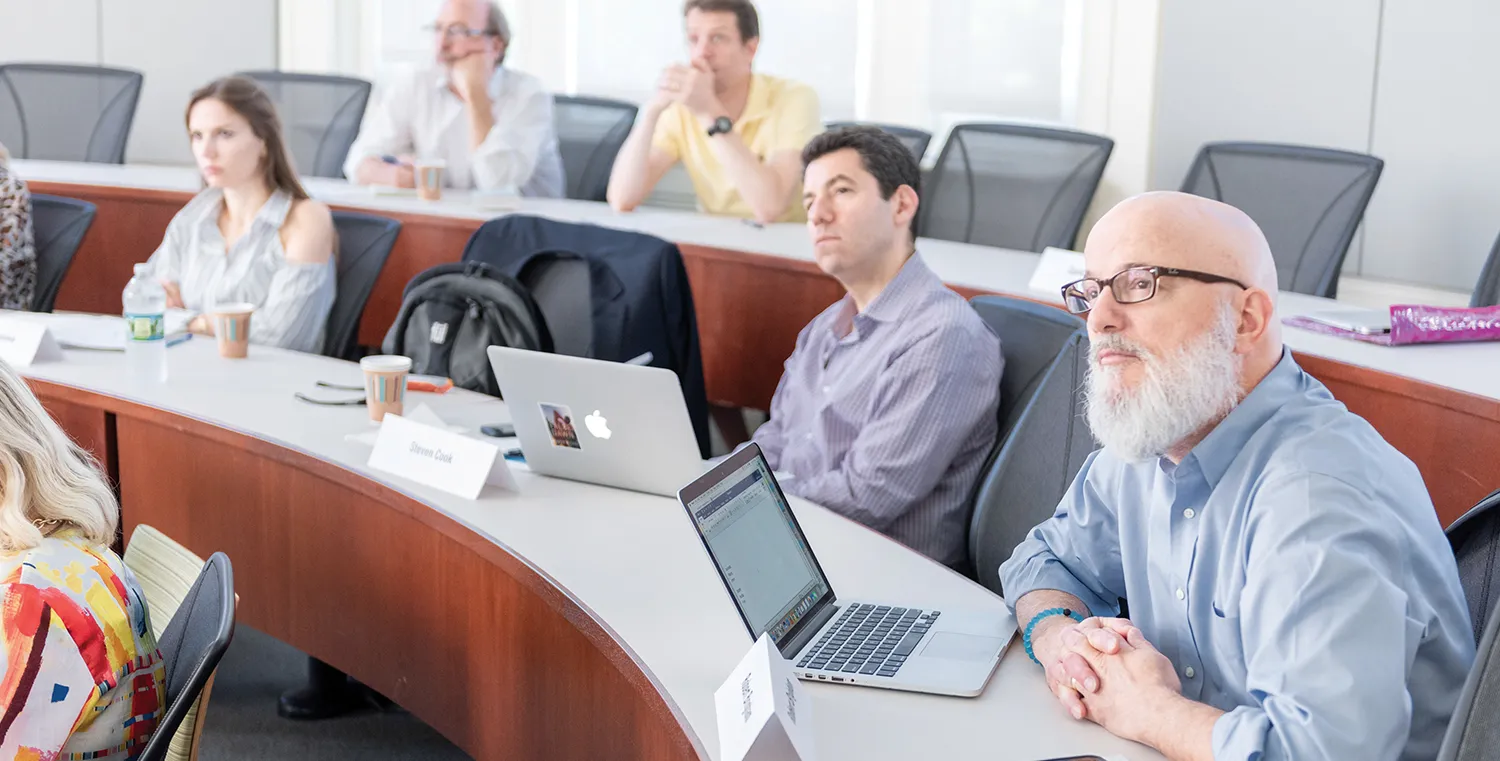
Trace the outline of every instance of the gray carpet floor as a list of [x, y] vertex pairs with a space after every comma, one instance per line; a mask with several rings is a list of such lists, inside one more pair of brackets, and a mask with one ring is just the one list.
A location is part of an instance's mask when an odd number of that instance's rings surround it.
[[469, 759], [467, 755], [416, 718], [398, 709], [386, 711], [370, 710], [341, 718], [312, 722], [293, 722], [276, 716], [276, 701], [281, 692], [305, 681], [307, 659], [300, 651], [242, 624], [236, 628], [234, 640], [218, 670], [211, 697], [199, 755], [200, 761], [284, 761], [288, 759], [413, 759], [430, 760]]

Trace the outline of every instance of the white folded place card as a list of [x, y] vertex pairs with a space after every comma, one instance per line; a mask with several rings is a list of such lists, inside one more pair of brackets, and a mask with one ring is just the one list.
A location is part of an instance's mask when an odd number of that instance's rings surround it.
[[497, 445], [388, 413], [382, 423], [368, 463], [369, 467], [399, 476], [469, 499], [476, 499], [487, 483], [513, 492], [520, 490]]
[[1057, 298], [1063, 286], [1080, 279], [1086, 276], [1084, 257], [1081, 253], [1048, 246], [1044, 251], [1028, 285], [1029, 290], [1047, 293]]
[[0, 359], [15, 367], [27, 367], [36, 362], [61, 360], [63, 356], [61, 349], [44, 323], [21, 317], [2, 316], [0, 320]]
[[725, 682], [715, 693], [721, 761], [812, 761], [816, 758], [810, 697], [788, 663], [766, 633], [762, 634]]

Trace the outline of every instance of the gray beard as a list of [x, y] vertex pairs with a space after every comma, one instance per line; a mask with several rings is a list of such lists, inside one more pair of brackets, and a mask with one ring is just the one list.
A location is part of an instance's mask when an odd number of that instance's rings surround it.
[[[1130, 462], [1143, 462], [1166, 455], [1172, 448], [1223, 417], [1239, 403], [1242, 393], [1239, 381], [1244, 359], [1233, 351], [1238, 317], [1226, 303], [1214, 324], [1200, 336], [1165, 359], [1152, 355], [1130, 340], [1117, 335], [1102, 336], [1092, 343], [1086, 400], [1087, 420], [1096, 439], [1119, 457]], [[1105, 349], [1133, 352], [1143, 361], [1145, 372], [1135, 389], [1123, 389], [1118, 369], [1099, 365], [1098, 354]]]

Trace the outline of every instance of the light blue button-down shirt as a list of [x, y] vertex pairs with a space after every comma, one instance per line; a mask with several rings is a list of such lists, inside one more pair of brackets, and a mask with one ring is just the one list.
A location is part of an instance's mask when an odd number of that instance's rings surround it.
[[1288, 351], [1270, 374], [1181, 462], [1128, 463], [1101, 449], [1086, 462], [1053, 517], [1033, 530], [999, 571], [1009, 601], [1040, 588], [1076, 594], [1095, 614], [1113, 614], [1123, 596], [1133, 621], [1176, 668], [1186, 697], [1225, 710], [1212, 734], [1215, 760], [1348, 759], [1430, 759], [1435, 756], [1476, 650], [1455, 562], [1417, 468], [1296, 364]]

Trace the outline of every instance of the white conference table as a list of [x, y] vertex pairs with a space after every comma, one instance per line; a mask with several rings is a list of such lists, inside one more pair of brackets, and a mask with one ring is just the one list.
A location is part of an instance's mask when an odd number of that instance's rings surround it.
[[[72, 390], [168, 413], [181, 421], [172, 426], [208, 425], [271, 444], [287, 452], [328, 462], [379, 488], [395, 490], [459, 523], [479, 541], [493, 543], [535, 569], [606, 629], [638, 661], [679, 717], [701, 758], [718, 758], [713, 694], [751, 642], [686, 516], [676, 500], [540, 476], [514, 465], [519, 494], [488, 487], [478, 500], [467, 500], [367, 468], [370, 447], [344, 437], [374, 429], [363, 407], [321, 407], [294, 400], [294, 391], [328, 398], [348, 395], [315, 387], [317, 381], [358, 384], [362, 376], [357, 364], [257, 346], [245, 361], [219, 358], [214, 341], [198, 338], [170, 349], [167, 383], [139, 382], [124, 374], [123, 354], [67, 350], [64, 361], [36, 364], [23, 373], [39, 383], [44, 400]], [[1114, 738], [1094, 725], [1073, 721], [1049, 694], [1039, 670], [1029, 662], [1016, 639], [982, 697], [970, 700], [864, 688], [810, 684], [820, 759], [985, 758], [1026, 761], [1086, 753], [1143, 761], [1160, 757], [1149, 749]], [[987, 590], [879, 534], [817, 506], [794, 499], [795, 510], [838, 594], [908, 604], [1002, 610], [1003, 602]], [[444, 395], [411, 393], [408, 405], [426, 404], [447, 422], [475, 433], [479, 425], [510, 419], [504, 402], [456, 389]], [[472, 600], [478, 611], [452, 611], [453, 616], [501, 615], [485, 609], [487, 600]], [[507, 679], [507, 674], [479, 674], [480, 678]], [[222, 503], [192, 509], [230, 509]], [[435, 724], [443, 718], [417, 714]], [[121, 420], [121, 447], [127, 437]]]
[[[380, 193], [340, 180], [307, 177], [303, 183], [312, 196], [327, 203], [377, 213], [432, 216], [479, 221], [514, 212], [651, 234], [682, 244], [779, 257], [808, 262], [814, 259], [805, 226], [786, 223], [755, 226], [740, 220], [695, 213], [646, 207], [622, 214], [601, 203], [554, 199], [523, 199], [449, 190], [439, 202], [422, 201], [410, 193]], [[1336, 338], [1288, 327], [1284, 339], [1293, 350], [1500, 401], [1500, 344], [1488, 343], [1387, 347]], [[1039, 254], [925, 238], [919, 241], [918, 250], [936, 274], [951, 285], [1061, 304], [1057, 292], [1032, 290], [1027, 286], [1040, 258]], [[13, 162], [13, 171], [27, 181], [192, 192], [202, 187], [195, 168], [22, 160]], [[1331, 300], [1283, 291], [1278, 304], [1282, 317], [1300, 315], [1339, 304]]]

